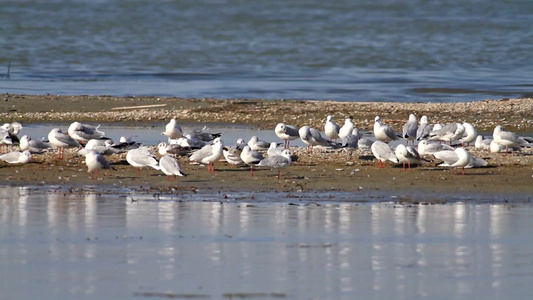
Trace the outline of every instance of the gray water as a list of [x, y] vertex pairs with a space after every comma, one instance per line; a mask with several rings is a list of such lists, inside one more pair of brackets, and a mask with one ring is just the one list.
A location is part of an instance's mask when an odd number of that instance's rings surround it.
[[51, 1], [28, 0], [24, 1], [2, 1], [0, 8], [0, 74], [6, 74], [0, 81], [0, 92], [36, 94], [146, 95], [161, 96], [234, 98], [306, 99], [356, 101], [451, 102], [531, 95], [533, 91], [533, 30], [533, 2], [528, 0], [494, 1], [456, 0], [444, 1], [278, 1], [264, 0], [254, 1], [222, 0], [218, 1], [78, 0], [59, 0]]
[[0, 271], [2, 299], [56, 299], [209, 298], [214, 299], [247, 297], [253, 299], [530, 299], [533, 276], [533, 237], [530, 233], [533, 225], [533, 208], [530, 203], [505, 204], [500, 202], [456, 202], [444, 205], [402, 205], [368, 199], [352, 202], [338, 202], [319, 194], [304, 200], [297, 200], [282, 193], [274, 193], [276, 202], [262, 202], [248, 196], [237, 200], [203, 201], [200, 196], [178, 195], [158, 200], [149, 195], [130, 193], [108, 193], [36, 187], [0, 187]]

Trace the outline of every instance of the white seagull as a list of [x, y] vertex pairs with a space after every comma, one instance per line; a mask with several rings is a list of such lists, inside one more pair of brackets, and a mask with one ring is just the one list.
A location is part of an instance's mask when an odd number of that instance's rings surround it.
[[433, 154], [440, 151], [449, 150], [453, 151], [455, 149], [454, 148], [446, 144], [434, 143], [427, 140], [423, 140], [419, 142], [418, 147], [418, 153], [423, 156]]
[[388, 142], [399, 139], [398, 138], [398, 136], [392, 127], [383, 123], [383, 122], [379, 116], [376, 116], [374, 125], [373, 130], [374, 135], [377, 140], [384, 142]]
[[174, 118], [169, 121], [169, 122], [165, 127], [165, 131], [160, 134], [166, 136], [172, 139], [177, 139], [183, 136], [183, 132], [181, 128], [178, 124], [175, 118]]
[[345, 123], [344, 124], [339, 130], [339, 134], [338, 134], [341, 139], [352, 133], [352, 132], [355, 127], [351, 117], [349, 117], [345, 119]]
[[417, 134], [418, 126], [416, 117], [414, 114], [410, 114], [408, 120], [404, 125], [402, 129], [402, 136], [407, 142], [405, 143], [408, 143], [408, 141], [413, 141], [413, 145]]
[[246, 145], [248, 146], [245, 146], [240, 155], [241, 160], [247, 165], [251, 167], [251, 172], [250, 176], [254, 176], [253, 173], [253, 165], [255, 165], [259, 163], [264, 157], [261, 152], [251, 150], [250, 146]]
[[138, 170], [138, 176], [142, 175], [141, 174], [141, 168], [148, 166], [156, 170], [160, 170], [160, 167], [156, 158], [155, 155], [150, 152], [149, 148], [145, 147], [139, 147], [141, 148], [133, 149], [128, 151], [126, 157], [127, 162]]
[[0, 160], [4, 161], [11, 164], [24, 164], [28, 163], [31, 159], [31, 155], [30, 151], [26, 150], [22, 152], [17, 151], [13, 151], [2, 155], [0, 155]]
[[387, 144], [383, 142], [379, 141], [375, 141], [371, 146], [371, 150], [375, 158], [378, 159], [378, 168], [382, 168], [386, 165], [384, 163], [388, 160], [389, 160], [395, 163], [399, 163], [399, 162], [392, 148]]
[[429, 137], [429, 133], [431, 132], [432, 128], [432, 126], [428, 124], [428, 117], [424, 115], [425, 116], [422, 116], [420, 120], [420, 124], [417, 130], [416, 136], [416, 140], [419, 141], [420, 141]]
[[64, 133], [58, 128], [53, 128], [48, 135], [49, 142], [56, 148], [59, 148], [59, 159], [62, 159], [63, 157], [64, 152], [64, 148], [68, 148], [73, 147], [81, 148], [82, 147], [80, 143], [68, 135]]
[[175, 176], [187, 176], [182, 170], [181, 166], [178, 161], [174, 158], [168, 155], [165, 155], [160, 158], [159, 163], [160, 168], [163, 173], [167, 175], [167, 181], [171, 182], [170, 181], [170, 176], [174, 176], [174, 181], [176, 181], [177, 177]]
[[455, 141], [461, 138], [465, 132], [465, 128], [462, 124], [458, 123], [448, 123], [443, 126], [440, 129], [431, 131], [430, 134], [430, 139], [434, 140], [438, 140], [446, 142], [449, 142], [450, 145]]
[[299, 134], [301, 139], [304, 143], [308, 145], [308, 152], [314, 146], [319, 146], [334, 147], [338, 148], [339, 145], [329, 140], [323, 136], [322, 136], [321, 132], [314, 128], [312, 128], [308, 126], [304, 126], [299, 129]]
[[324, 128], [325, 135], [332, 140], [335, 140], [340, 138], [339, 134], [340, 126], [334, 121], [333, 116], [329, 115], [328, 114]]
[[405, 169], [405, 165], [408, 164], [408, 169], [411, 170], [411, 164], [414, 164], [421, 165], [421, 159], [420, 155], [416, 149], [412, 146], [406, 146], [402, 144], [400, 144], [396, 147], [395, 152], [395, 154], [398, 160], [402, 163], [403, 169], [404, 171]]
[[478, 134], [477, 131], [472, 124], [465, 122], [462, 123], [462, 124], [465, 129], [464, 133], [463, 133], [462, 137], [459, 141], [463, 144], [463, 147], [466, 143], [468, 145], [476, 140]]
[[98, 131], [99, 126], [95, 127], [91, 125], [83, 124], [79, 122], [73, 122], [68, 129], [68, 133], [70, 137], [81, 143], [81, 142], [85, 143], [92, 139], [99, 139], [104, 137], [105, 133], [99, 130]]
[[84, 153], [85, 157], [85, 164], [86, 164], [88, 168], [88, 172], [92, 173], [91, 174], [91, 179], [98, 179], [99, 170], [104, 169], [114, 169], [104, 157], [101, 153], [98, 152], [93, 150], [88, 149], [90, 150], [85, 149]]
[[513, 132], [505, 131], [501, 125], [497, 125], [499, 126], [496, 126], [493, 132], [493, 139], [499, 144], [506, 147], [506, 151], [505, 156], [507, 155], [509, 146], [510, 147], [516, 147], [523, 146], [527, 145], [527, 141], [526, 141]]
[[490, 146], [493, 139], [484, 139], [482, 135], [478, 135], [476, 138], [475, 144], [475, 148], [478, 149], [480, 149], [487, 150], [491, 148]]
[[284, 148], [289, 148], [291, 140], [295, 140], [299, 138], [298, 130], [295, 126], [289, 125], [282, 123], [278, 123], [275, 128], [275, 132], [278, 137], [283, 140], [284, 140]]
[[207, 164], [208, 168], [208, 172], [215, 172], [214, 163], [220, 159], [223, 155], [223, 140], [219, 137], [214, 139], [213, 143], [211, 145], [207, 145], [196, 151], [190, 156], [190, 161], [199, 162], [197, 163]]
[[42, 151], [42, 150], [51, 148], [52, 146], [49, 142], [45, 142], [38, 140], [33, 140], [27, 135], [23, 135], [20, 139], [20, 147], [22, 151], [28, 150], [37, 152]]
[[257, 136], [252, 136], [248, 142], [247, 144], [250, 148], [251, 150], [256, 151], [265, 150], [269, 148], [270, 147], [270, 143], [259, 139]]
[[265, 167], [269, 167], [274, 169], [278, 169], [277, 178], [280, 179], [280, 169], [286, 168], [290, 165], [292, 161], [291, 157], [292, 153], [290, 150], [286, 149], [284, 150], [283, 150], [281, 155], [276, 155], [265, 158], [258, 163], [257, 166]]

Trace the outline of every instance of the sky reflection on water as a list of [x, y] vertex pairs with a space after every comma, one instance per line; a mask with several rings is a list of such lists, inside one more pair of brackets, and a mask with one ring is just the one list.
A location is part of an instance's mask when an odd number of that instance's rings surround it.
[[136, 203], [125, 195], [99, 195], [95, 193], [66, 193], [24, 188], [2, 187], [0, 193], [0, 272], [3, 279], [2, 292], [8, 299], [48, 297], [52, 299], [91, 298], [125, 299], [152, 295], [180, 296], [191, 295], [221, 298], [231, 293], [246, 293], [268, 297], [283, 295], [289, 298], [330, 298], [465, 299], [526, 298], [533, 273], [533, 238], [530, 234], [533, 210], [530, 204], [458, 203], [443, 205], [400, 205], [389, 202], [355, 203], [301, 201], [292, 206], [287, 202], [260, 202], [148, 201], [152, 196], [139, 196]]

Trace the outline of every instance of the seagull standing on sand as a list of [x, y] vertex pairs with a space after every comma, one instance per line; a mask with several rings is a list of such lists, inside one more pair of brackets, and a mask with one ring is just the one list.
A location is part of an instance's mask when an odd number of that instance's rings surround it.
[[527, 144], [527, 142], [514, 133], [513, 132], [505, 131], [501, 125], [497, 125], [499, 126], [496, 126], [493, 132], [493, 139], [499, 144], [506, 147], [505, 157], [506, 156], [507, 156], [509, 146], [510, 147], [517, 147], [522, 146]]
[[345, 123], [344, 124], [339, 130], [339, 134], [338, 134], [341, 139], [349, 135], [350, 134], [352, 134], [352, 132], [355, 127], [355, 126], [352, 120], [352, 117], [349, 117], [345, 119]]
[[468, 145], [476, 140], [478, 134], [477, 131], [472, 124], [466, 122], [462, 122], [464, 123], [462, 124], [465, 129], [465, 130], [462, 137], [459, 141], [463, 144], [463, 147], [466, 143]]
[[250, 146], [246, 145], [248, 146], [245, 146], [240, 155], [241, 159], [246, 165], [250, 166], [251, 172], [250, 176], [254, 176], [253, 173], [253, 165], [255, 165], [259, 163], [265, 157], [259, 152], [251, 150]]
[[455, 167], [456, 171], [456, 175], [457, 173], [457, 168], [462, 168], [462, 175], [465, 175], [464, 168], [469, 164], [472, 159], [471, 155], [464, 148], [460, 147], [454, 150], [458, 157], [457, 161], [451, 165], [451, 167]]
[[257, 166], [264, 167], [269, 167], [274, 169], [278, 169], [277, 178], [279, 181], [280, 177], [280, 169], [286, 168], [290, 165], [292, 161], [291, 157], [292, 153], [293, 152], [287, 149], [286, 149], [284, 150], [283, 150], [281, 155], [276, 155], [265, 158], [258, 163]]
[[340, 138], [339, 135], [340, 126], [333, 120], [333, 116], [329, 115], [328, 114], [324, 128], [325, 135], [332, 140], [336, 140]]
[[275, 130], [276, 135], [281, 139], [284, 140], [284, 148], [289, 148], [291, 140], [295, 140], [299, 138], [298, 130], [295, 126], [289, 125], [282, 123], [280, 123], [276, 125]]
[[388, 143], [388, 142], [399, 139], [398, 138], [398, 136], [392, 127], [383, 123], [383, 122], [379, 116], [376, 116], [373, 131], [375, 138], [380, 141]]
[[129, 164], [137, 168], [139, 177], [141, 174], [141, 168], [148, 166], [156, 170], [160, 170], [160, 167], [156, 158], [155, 155], [150, 152], [149, 148], [145, 147], [140, 147], [140, 148], [129, 150], [126, 156], [126, 159]]
[[399, 162], [392, 148], [386, 143], [380, 141], [376, 141], [371, 145], [371, 150], [375, 158], [378, 159], [378, 168], [382, 168], [386, 165], [384, 163], [388, 160], [395, 163], [399, 163]]
[[413, 145], [417, 134], [418, 126], [416, 117], [414, 114], [410, 114], [408, 120], [404, 125], [402, 129], [402, 136], [406, 141], [406, 145], [409, 141], [413, 141]]
[[214, 163], [220, 159], [223, 155], [223, 140], [219, 137], [214, 139], [213, 143], [211, 145], [207, 145], [196, 151], [190, 156], [190, 161], [199, 162], [197, 163], [207, 164], [208, 168], [208, 172], [215, 172]]
[[99, 139], [104, 137], [105, 133], [99, 130], [98, 131], [99, 126], [95, 127], [91, 125], [83, 124], [79, 122], [73, 122], [68, 129], [68, 133], [70, 137], [81, 143], [85, 143], [92, 139]]
[[428, 119], [426, 115], [422, 116], [420, 120], [420, 124], [417, 130], [416, 136], [416, 140], [419, 141], [420, 141], [429, 137], [429, 133], [431, 132], [432, 128], [433, 127], [428, 124]]
[[434, 140], [438, 140], [446, 142], [449, 142], [450, 146], [455, 141], [462, 137], [464, 132], [465, 132], [465, 128], [462, 124], [458, 123], [447, 123], [441, 128], [437, 130], [433, 129], [430, 133], [430, 139]]
[[24, 164], [28, 163], [31, 159], [31, 155], [30, 151], [26, 150], [22, 152], [17, 151], [13, 151], [2, 155], [0, 155], [0, 160], [4, 161], [11, 164]]
[[68, 135], [64, 133], [58, 128], [53, 128], [48, 135], [49, 142], [54, 146], [54, 147], [59, 148], [59, 159], [63, 159], [64, 149], [64, 148], [75, 147], [80, 148], [82, 147], [80, 143]]
[[421, 163], [421, 159], [420, 155], [416, 149], [412, 146], [406, 146], [402, 144], [400, 144], [396, 147], [395, 152], [395, 154], [398, 160], [402, 163], [403, 167], [403, 170], [405, 170], [405, 164], [408, 164], [408, 169], [411, 170], [411, 164], [415, 164], [420, 165]]
[[276, 142], [271, 142], [270, 146], [267, 151], [267, 154], [268, 156], [281, 155], [283, 148], [278, 148], [278, 146]]
[[178, 161], [174, 158], [168, 155], [165, 155], [160, 158], [159, 165], [162, 172], [167, 175], [167, 181], [171, 182], [170, 181], [170, 176], [174, 176], [174, 181], [178, 180], [176, 176], [187, 176], [182, 170], [181, 166]]
[[169, 122], [165, 127], [165, 131], [160, 134], [166, 136], [170, 139], [177, 139], [183, 136], [183, 132], [181, 128], [178, 124], [175, 118], [174, 118], [169, 121]]
[[330, 141], [321, 134], [317, 129], [309, 127], [310, 126], [304, 126], [299, 129], [299, 134], [301, 139], [304, 143], [308, 145], [308, 153], [313, 146], [330, 146], [334, 147], [339, 145], [335, 143]]
[[88, 172], [92, 173], [91, 174], [91, 179], [98, 179], [99, 170], [104, 169], [114, 169], [104, 157], [102, 154], [93, 150], [86, 150], [84, 151], [85, 159], [85, 164], [86, 164], [88, 168]]

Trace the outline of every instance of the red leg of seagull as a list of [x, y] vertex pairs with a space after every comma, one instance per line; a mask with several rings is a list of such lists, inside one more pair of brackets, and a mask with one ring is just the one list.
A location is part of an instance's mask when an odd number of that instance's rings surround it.
[[506, 146], [506, 151], [504, 155], [505, 156], [509, 155], [508, 154], [508, 146]]
[[141, 170], [142, 169], [138, 168], [138, 175], [140, 178], [141, 174]]
[[464, 171], [465, 168], [463, 166], [462, 170], [462, 174], [464, 177], [465, 173], [465, 169]]
[[403, 166], [402, 170], [405, 171], [405, 162], [402, 162], [402, 166]]
[[408, 164], [408, 170], [411, 171], [411, 165], [409, 161]]
[[254, 176], [253, 173], [253, 166], [251, 166], [251, 175], [249, 176], [253, 177]]
[[167, 182], [170, 182], [170, 175], [167, 175]]
[[279, 181], [280, 177], [280, 170], [278, 170], [277, 178]]

